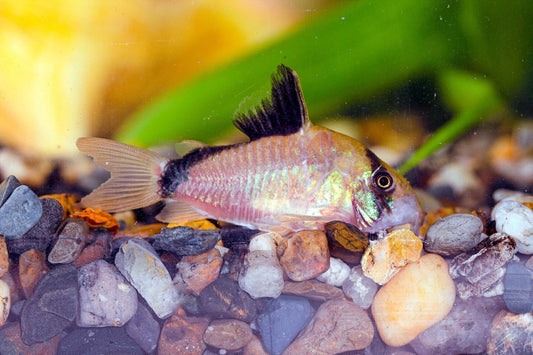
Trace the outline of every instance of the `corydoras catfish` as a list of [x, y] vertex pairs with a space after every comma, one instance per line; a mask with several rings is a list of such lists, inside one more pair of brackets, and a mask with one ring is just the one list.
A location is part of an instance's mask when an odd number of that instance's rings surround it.
[[418, 231], [423, 217], [423, 212], [412, 188], [404, 178], [357, 140], [334, 131], [310, 123], [296, 72], [281, 64], [272, 78], [271, 98], [263, 100], [258, 107], [234, 118], [234, 125], [249, 137], [249, 142], [223, 146], [200, 146], [178, 159], [168, 159], [154, 152], [106, 139], [91, 137], [80, 138], [77, 142], [79, 150], [93, 157], [96, 163], [112, 173], [110, 179], [81, 200], [82, 205], [114, 212], [144, 207], [166, 199], [166, 206], [156, 218], [164, 222], [184, 222], [207, 217], [265, 231], [276, 231], [284, 233], [306, 229], [320, 229], [329, 221], [337, 220], [350, 223], [365, 233], [376, 233], [398, 225], [409, 223], [414, 231]]

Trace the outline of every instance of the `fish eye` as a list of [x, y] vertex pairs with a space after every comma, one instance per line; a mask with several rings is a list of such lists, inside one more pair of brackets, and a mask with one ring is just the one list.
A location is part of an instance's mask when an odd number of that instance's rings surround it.
[[373, 180], [375, 185], [382, 190], [386, 190], [390, 189], [393, 185], [393, 179], [391, 175], [387, 172], [383, 171], [378, 173], [374, 176], [374, 180]]

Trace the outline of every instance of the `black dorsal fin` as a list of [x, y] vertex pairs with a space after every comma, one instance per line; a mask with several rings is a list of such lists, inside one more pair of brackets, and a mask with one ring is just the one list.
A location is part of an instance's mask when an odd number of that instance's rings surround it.
[[295, 71], [286, 66], [281, 63], [272, 77], [272, 85], [271, 98], [262, 100], [261, 104], [247, 113], [239, 114], [235, 117], [233, 122], [236, 127], [248, 136], [252, 141], [263, 137], [278, 135], [288, 135], [296, 132], [303, 128], [307, 129], [310, 125], [307, 111], [300, 86], [298, 77]]

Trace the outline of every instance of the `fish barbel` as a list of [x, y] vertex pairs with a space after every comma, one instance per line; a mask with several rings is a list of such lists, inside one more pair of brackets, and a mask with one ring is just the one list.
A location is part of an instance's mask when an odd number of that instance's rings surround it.
[[259, 107], [235, 118], [234, 124], [250, 138], [249, 142], [225, 146], [203, 146], [195, 148], [180, 158], [170, 160], [154, 152], [106, 139], [93, 137], [80, 138], [77, 142], [79, 150], [93, 157], [96, 163], [112, 173], [110, 179], [81, 200], [81, 205], [115, 212], [144, 207], [165, 199], [167, 205], [156, 218], [164, 222], [184, 222], [207, 217], [257, 229], [284, 233], [306, 229], [320, 229], [329, 221], [337, 220], [350, 223], [365, 233], [375, 233], [399, 225], [409, 223], [416, 232], [422, 223], [423, 212], [412, 188], [404, 178], [355, 139], [310, 123], [296, 72], [281, 64], [272, 79], [272, 92], [270, 100], [264, 100]]

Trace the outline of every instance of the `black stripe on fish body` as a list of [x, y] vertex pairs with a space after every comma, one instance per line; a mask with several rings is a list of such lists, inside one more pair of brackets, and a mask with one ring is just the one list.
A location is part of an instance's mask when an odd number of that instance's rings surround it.
[[[376, 198], [376, 205], [378, 212], [378, 219], [384, 211], [390, 211], [391, 207], [389, 203], [391, 200], [390, 194], [394, 191], [395, 183], [392, 176], [383, 165], [382, 161], [370, 150], [366, 147], [366, 156], [370, 164], [370, 168], [372, 172], [370, 184], [370, 187]], [[379, 174], [387, 174], [390, 178], [392, 182], [391, 188], [387, 189], [381, 189], [376, 183], [376, 179]]]
[[238, 114], [233, 121], [234, 125], [245, 134], [253, 141], [263, 137], [279, 135], [289, 135], [297, 132], [302, 128], [306, 128], [309, 124], [308, 115], [297, 75], [293, 70], [284, 65], [279, 65], [276, 73], [272, 75], [272, 89], [270, 99], [264, 99], [259, 106], [244, 114]]
[[179, 185], [188, 180], [189, 176], [189, 169], [196, 164], [222, 151], [229, 149], [238, 145], [237, 143], [236, 145], [205, 147], [197, 148], [184, 155], [182, 158], [170, 160], [166, 165], [159, 179], [160, 195], [164, 198], [169, 198], [173, 196]]

